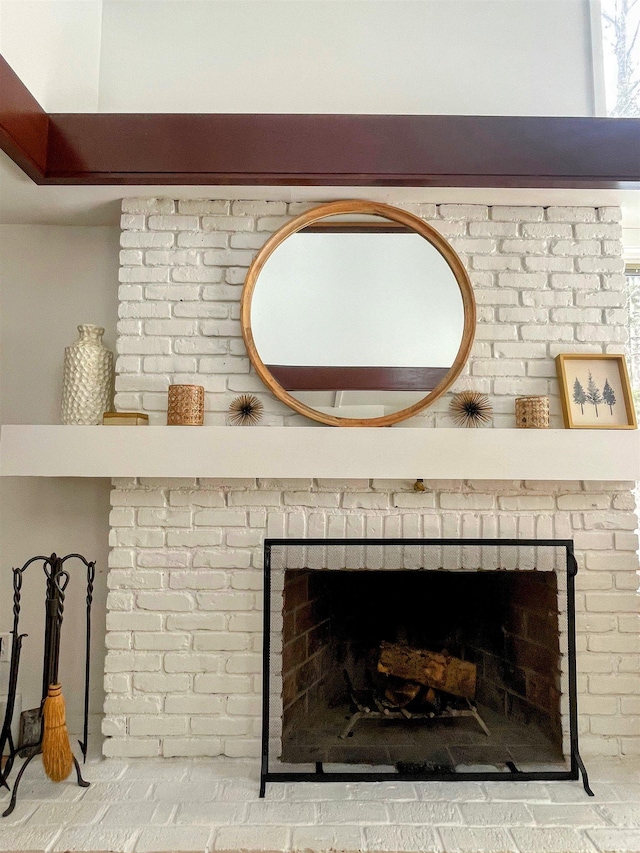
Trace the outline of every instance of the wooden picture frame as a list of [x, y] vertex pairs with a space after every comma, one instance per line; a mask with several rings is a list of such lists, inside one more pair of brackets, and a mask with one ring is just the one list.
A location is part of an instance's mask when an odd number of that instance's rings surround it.
[[566, 353], [556, 356], [556, 364], [565, 428], [572, 429], [637, 429], [637, 421], [630, 380], [625, 357], [621, 354]]

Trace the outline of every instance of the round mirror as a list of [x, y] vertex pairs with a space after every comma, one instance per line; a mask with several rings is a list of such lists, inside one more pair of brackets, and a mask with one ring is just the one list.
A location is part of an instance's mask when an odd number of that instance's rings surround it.
[[323, 423], [341, 426], [388, 426], [410, 417], [436, 400], [456, 380], [468, 357], [475, 329], [475, 303], [468, 275], [455, 251], [441, 235], [422, 220], [406, 211], [376, 202], [346, 201], [323, 205], [294, 218], [269, 239], [250, 267], [242, 294], [241, 323], [248, 354], [259, 376], [277, 397], [299, 413]]

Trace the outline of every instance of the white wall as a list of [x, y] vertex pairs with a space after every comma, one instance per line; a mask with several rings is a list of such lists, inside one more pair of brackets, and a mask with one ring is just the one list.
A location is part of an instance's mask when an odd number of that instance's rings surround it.
[[97, 109], [102, 0], [0, 0], [0, 52], [44, 108], [51, 112], [93, 112]]
[[[90, 322], [106, 326], [105, 343], [113, 348], [117, 313], [118, 232], [115, 228], [80, 228], [37, 226], [1, 226], [0, 231], [0, 418], [3, 423], [59, 423], [63, 349], [77, 337], [76, 324]], [[91, 711], [99, 714], [102, 704], [110, 481], [99, 481], [7, 478], [0, 480], [0, 632], [11, 630], [11, 567], [22, 565], [29, 557], [40, 554], [79, 552], [98, 561], [94, 608]], [[82, 635], [84, 623], [84, 590], [70, 585], [63, 632], [61, 675], [69, 708], [69, 725], [77, 731], [82, 705]], [[24, 708], [38, 706], [40, 691], [42, 643], [42, 585], [26, 579], [22, 631], [27, 631], [20, 687]], [[0, 693], [6, 690], [8, 666], [0, 664]]]
[[60, 408], [64, 348], [78, 338], [77, 324], [92, 323], [105, 327], [104, 345], [114, 348], [117, 317], [119, 230], [114, 227], [0, 226], [0, 233], [0, 381], [0, 423], [60, 423]]
[[53, 0], [0, 0], [0, 51], [46, 110], [64, 112], [119, 111], [348, 113], [593, 115], [594, 105], [589, 0], [312, 0]]
[[365, 3], [343, 0], [279, 0], [221, 0], [217, 2], [104, 0], [100, 76], [100, 111], [230, 112], [593, 115], [589, 0], [369, 0]]

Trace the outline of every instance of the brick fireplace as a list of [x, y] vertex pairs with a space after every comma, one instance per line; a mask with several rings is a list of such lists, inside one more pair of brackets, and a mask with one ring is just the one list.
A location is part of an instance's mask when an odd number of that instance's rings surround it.
[[[568, 561], [565, 547], [520, 540], [521, 546], [506, 545], [507, 540], [267, 540], [269, 613], [282, 614], [282, 629], [270, 630], [265, 659], [277, 685], [270, 695], [268, 729], [275, 737], [269, 758], [289, 764], [311, 764], [372, 765], [440, 775], [468, 765], [521, 766], [567, 767], [561, 757], [570, 755], [570, 742], [563, 743], [563, 727], [569, 731], [569, 659], [575, 660], [575, 647], [569, 648], [568, 609], [574, 614], [574, 596], [568, 601]], [[469, 675], [468, 682], [451, 679], [452, 695], [426, 685], [408, 684], [381, 668], [383, 647], [393, 651], [399, 642], [404, 650], [429, 649], [441, 655], [432, 663]], [[491, 724], [475, 713], [479, 704], [487, 709]]]
[[[107, 631], [105, 755], [259, 757], [261, 716], [262, 544], [265, 537], [393, 538], [446, 537], [574, 539], [579, 567], [576, 602], [579, 724], [582, 754], [618, 756], [638, 752], [637, 693], [637, 523], [631, 482], [425, 480], [426, 492], [414, 492], [412, 480], [141, 479], [113, 481]], [[553, 428], [562, 425], [553, 357], [559, 352], [623, 352], [627, 324], [618, 209], [408, 204], [449, 239], [469, 270], [478, 306], [477, 334], [471, 358], [453, 390], [470, 388], [489, 394], [494, 407], [493, 427], [514, 427], [514, 397], [521, 394], [550, 394]], [[229, 403], [240, 392], [256, 393], [265, 406], [264, 424], [303, 428], [310, 423], [272, 398], [251, 370], [240, 333], [238, 299], [253, 254], [283, 222], [309, 205], [247, 201], [144, 199], [126, 199], [123, 207], [117, 408], [147, 411], [155, 424], [164, 424], [168, 383], [195, 382], [206, 386], [206, 424], [224, 424]], [[408, 428], [450, 426], [446, 396], [404, 426]]]

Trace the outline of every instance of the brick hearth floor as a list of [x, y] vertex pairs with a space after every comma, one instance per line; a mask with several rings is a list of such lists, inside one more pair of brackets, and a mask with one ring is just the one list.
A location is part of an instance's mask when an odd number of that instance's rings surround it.
[[[111, 851], [139, 853], [146, 851], [329, 851], [403, 851], [407, 853], [634, 853], [640, 852], [640, 761], [590, 760], [589, 769], [596, 798], [587, 798], [580, 783], [305, 783], [268, 785], [266, 800], [258, 800], [258, 768], [254, 762], [206, 760], [95, 760], [88, 762], [84, 772], [92, 787], [80, 790], [71, 780], [57, 785], [44, 778], [40, 762], [35, 760], [24, 776], [17, 808], [9, 818], [0, 818], [0, 849], [4, 851]], [[9, 798], [4, 792], [0, 801], [2, 811]]]

